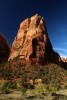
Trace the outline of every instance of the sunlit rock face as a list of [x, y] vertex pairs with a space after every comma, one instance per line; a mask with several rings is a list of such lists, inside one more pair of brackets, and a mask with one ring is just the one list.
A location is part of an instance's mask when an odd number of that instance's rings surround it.
[[23, 60], [21, 61], [27, 64], [32, 64], [32, 63], [44, 65], [43, 64], [50, 62], [59, 63], [60, 57], [57, 53], [53, 51], [52, 46], [48, 37], [47, 31], [45, 23], [44, 18], [37, 14], [35, 15], [30, 18], [28, 18], [22, 22], [21, 21], [20, 27], [18, 31], [17, 36], [16, 36], [12, 45], [10, 56], [8, 60], [11, 60], [15, 58], [15, 57], [19, 57], [19, 59]]
[[7, 61], [9, 56], [10, 50], [10, 49], [7, 43], [5, 38], [0, 34], [0, 63], [4, 61]]
[[61, 57], [61, 59], [62, 61], [67, 63], [67, 58], [65, 58]]

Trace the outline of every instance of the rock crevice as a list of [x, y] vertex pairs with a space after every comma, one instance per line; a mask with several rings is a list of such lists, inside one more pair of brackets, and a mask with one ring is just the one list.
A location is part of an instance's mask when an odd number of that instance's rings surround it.
[[14, 59], [15, 57], [19, 57], [20, 60], [21, 58], [23, 62], [23, 59], [26, 64], [32, 63], [39, 64], [44, 64], [48, 62], [52, 62], [59, 63], [60, 57], [57, 53], [53, 51], [51, 43], [48, 36], [46, 27], [45, 23], [44, 18], [37, 14], [35, 15], [30, 18], [28, 18], [21, 23], [20, 26], [19, 30], [16, 37], [15, 38], [14, 42], [13, 42], [11, 51], [10, 56], [8, 60]]

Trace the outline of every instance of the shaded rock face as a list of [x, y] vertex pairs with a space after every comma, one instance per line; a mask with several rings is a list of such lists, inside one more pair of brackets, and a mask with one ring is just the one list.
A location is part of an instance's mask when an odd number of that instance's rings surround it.
[[67, 58], [65, 58], [61, 57], [61, 64], [63, 68], [67, 69]]
[[10, 51], [9, 47], [4, 37], [0, 34], [0, 62], [2, 62], [8, 60], [9, 55]]
[[18, 58], [22, 59], [23, 62], [27, 64], [35, 63], [36, 64], [44, 64], [48, 62], [50, 62], [59, 63], [60, 57], [57, 53], [53, 51], [52, 46], [48, 37], [48, 36], [45, 23], [43, 17], [41, 17], [41, 16], [37, 14], [35, 15], [30, 18], [28, 18], [21, 23], [20, 26], [20, 27], [18, 31], [17, 36], [15, 38], [14, 42], [13, 42], [11, 51], [10, 56], [8, 60], [14, 59], [16, 57], [20, 57]]

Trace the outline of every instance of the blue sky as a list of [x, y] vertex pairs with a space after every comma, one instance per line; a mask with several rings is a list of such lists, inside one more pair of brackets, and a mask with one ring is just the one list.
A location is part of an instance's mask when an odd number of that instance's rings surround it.
[[0, 31], [6, 38], [9, 44], [10, 45], [11, 45], [16, 35], [19, 28], [19, 26], [20, 22], [21, 22], [25, 19], [32, 16], [37, 13], [38, 13], [42, 16], [43, 16], [46, 22], [47, 29], [50, 40], [53, 46], [53, 49], [58, 52], [61, 56], [67, 57], [67, 0], [0, 0]]

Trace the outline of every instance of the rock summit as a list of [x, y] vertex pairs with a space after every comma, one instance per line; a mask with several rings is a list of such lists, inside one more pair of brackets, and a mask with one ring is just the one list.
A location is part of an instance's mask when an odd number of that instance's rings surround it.
[[17, 36], [16, 36], [12, 45], [11, 52], [8, 60], [11, 60], [17, 57], [22, 60], [22, 62], [26, 63], [27, 65], [30, 64], [34, 63], [36, 64], [40, 64], [42, 65], [49, 62], [57, 63], [58, 64], [60, 60], [60, 57], [58, 53], [54, 52], [53, 48], [52, 47], [51, 43], [48, 36], [47, 31], [46, 25], [43, 17], [37, 14], [35, 15], [30, 18], [25, 19], [22, 23], [21, 21], [20, 27], [18, 31]]

